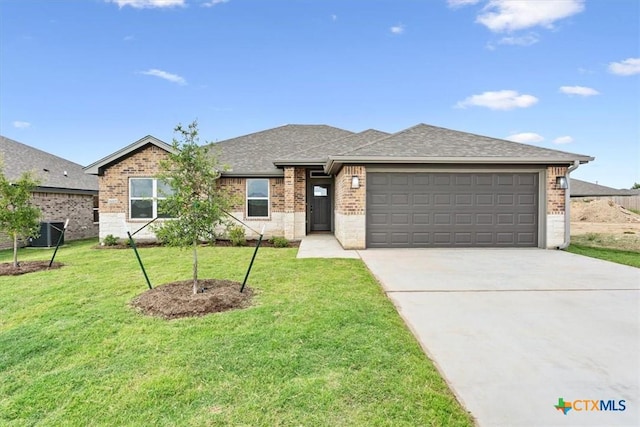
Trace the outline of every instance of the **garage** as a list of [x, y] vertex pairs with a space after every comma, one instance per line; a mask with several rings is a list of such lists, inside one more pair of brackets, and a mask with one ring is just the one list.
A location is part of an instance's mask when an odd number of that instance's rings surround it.
[[461, 247], [538, 247], [539, 185], [538, 173], [428, 173], [372, 172], [367, 174], [366, 207], [366, 244], [368, 248]]

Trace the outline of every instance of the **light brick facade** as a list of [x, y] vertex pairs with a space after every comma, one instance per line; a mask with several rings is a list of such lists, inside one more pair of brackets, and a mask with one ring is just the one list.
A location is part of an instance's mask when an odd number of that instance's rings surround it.
[[[306, 235], [307, 225], [307, 168], [288, 166], [283, 169], [283, 177], [269, 177], [270, 207], [268, 218], [246, 218], [246, 178], [226, 177], [219, 179], [220, 186], [228, 191], [235, 199], [236, 203], [231, 213], [249, 225], [253, 230], [247, 229], [247, 238], [255, 238], [259, 235], [255, 231], [265, 230], [265, 238], [283, 236], [291, 240], [300, 239]], [[166, 151], [150, 143], [116, 162], [106, 167], [100, 177], [100, 238], [110, 234], [120, 237], [126, 237], [126, 231], [133, 232], [145, 224], [147, 220], [129, 220], [129, 177], [154, 177], [158, 172], [158, 162], [166, 157]], [[366, 194], [367, 180], [366, 167], [361, 165], [344, 165], [333, 180], [333, 233], [345, 249], [364, 249], [366, 245]], [[544, 173], [545, 187], [541, 193], [541, 213], [547, 214], [539, 220], [544, 234], [540, 244], [550, 248], [559, 246], [564, 241], [565, 221], [565, 190], [557, 187], [556, 177], [566, 175], [567, 167], [548, 166]], [[154, 238], [152, 232], [147, 229], [137, 237]], [[359, 188], [351, 188], [353, 175], [359, 178]]]
[[[363, 166], [344, 166], [335, 178], [335, 228], [334, 232], [337, 239], [345, 249], [364, 249], [366, 245], [366, 168]], [[358, 176], [360, 187], [356, 189], [351, 188], [353, 176]]]

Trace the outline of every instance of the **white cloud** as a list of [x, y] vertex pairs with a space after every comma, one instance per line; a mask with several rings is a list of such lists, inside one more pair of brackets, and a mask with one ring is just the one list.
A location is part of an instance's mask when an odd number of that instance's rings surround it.
[[400, 34], [404, 33], [405, 29], [404, 25], [400, 24], [398, 24], [398, 25], [390, 27], [390, 29], [391, 33], [399, 35]]
[[219, 4], [227, 3], [230, 0], [210, 0], [202, 4], [203, 7], [211, 7], [215, 6]]
[[564, 136], [556, 138], [552, 141], [556, 144], [566, 144], [571, 143], [575, 140], [570, 136]]
[[563, 86], [558, 90], [563, 93], [570, 95], [591, 96], [598, 95], [599, 93], [598, 91], [592, 88], [580, 86]]
[[581, 12], [584, 10], [584, 0], [555, 0], [551, 1], [529, 0], [490, 0], [484, 8], [482, 13], [477, 17], [476, 22], [481, 23], [494, 32], [506, 32], [541, 26], [549, 28], [553, 27], [554, 22], [563, 19]]
[[516, 108], [526, 108], [531, 106], [538, 102], [538, 98], [534, 96], [525, 94], [520, 95], [517, 91], [511, 90], [503, 90], [499, 91], [490, 91], [477, 95], [473, 95], [456, 104], [456, 108], [466, 108], [472, 106], [477, 106], [486, 107], [493, 110], [510, 110]]
[[148, 75], [158, 77], [180, 85], [186, 85], [187, 83], [185, 79], [181, 76], [156, 69], [151, 69], [141, 72], [142, 75]]
[[544, 141], [544, 137], [536, 133], [526, 132], [528, 133], [520, 133], [508, 136], [506, 139], [512, 141], [522, 143], [538, 143]]
[[15, 121], [12, 123], [15, 128], [21, 129], [25, 129], [31, 126], [31, 123], [23, 121]]
[[608, 68], [611, 73], [619, 75], [626, 76], [637, 74], [640, 74], [640, 58], [629, 58], [619, 62], [614, 62], [610, 63]]
[[337, 21], [338, 18], [336, 14], [332, 14], [331, 17], [332, 21], [335, 21], [333, 22]]
[[130, 35], [123, 37], [123, 41], [131, 41], [135, 39], [135, 37], [131, 35]]
[[185, 6], [185, 0], [105, 0], [111, 3], [115, 3], [121, 8], [128, 6], [139, 9], [150, 8], [168, 8], [178, 6]]
[[454, 8], [470, 5], [476, 4], [481, 0], [447, 0], [449, 7]]

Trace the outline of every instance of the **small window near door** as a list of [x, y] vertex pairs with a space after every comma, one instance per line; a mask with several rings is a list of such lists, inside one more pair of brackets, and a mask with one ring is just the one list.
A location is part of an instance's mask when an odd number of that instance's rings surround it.
[[327, 197], [328, 194], [327, 189], [326, 187], [315, 185], [313, 191], [315, 197]]
[[93, 196], [93, 222], [95, 223], [99, 223], [99, 196]]
[[269, 216], [269, 179], [247, 179], [247, 217], [251, 217], [256, 218]]

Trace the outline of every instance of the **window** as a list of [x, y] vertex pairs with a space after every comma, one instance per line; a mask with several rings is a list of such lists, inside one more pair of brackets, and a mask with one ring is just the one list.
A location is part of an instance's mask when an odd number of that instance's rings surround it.
[[97, 196], [93, 196], [93, 221], [94, 223], [98, 223], [99, 221], [99, 196], [95, 195]]
[[163, 208], [163, 203], [168, 195], [172, 195], [172, 188], [164, 181], [151, 178], [130, 178], [130, 219], [141, 219], [166, 218], [170, 217]]
[[269, 179], [247, 179], [247, 217], [269, 217]]

